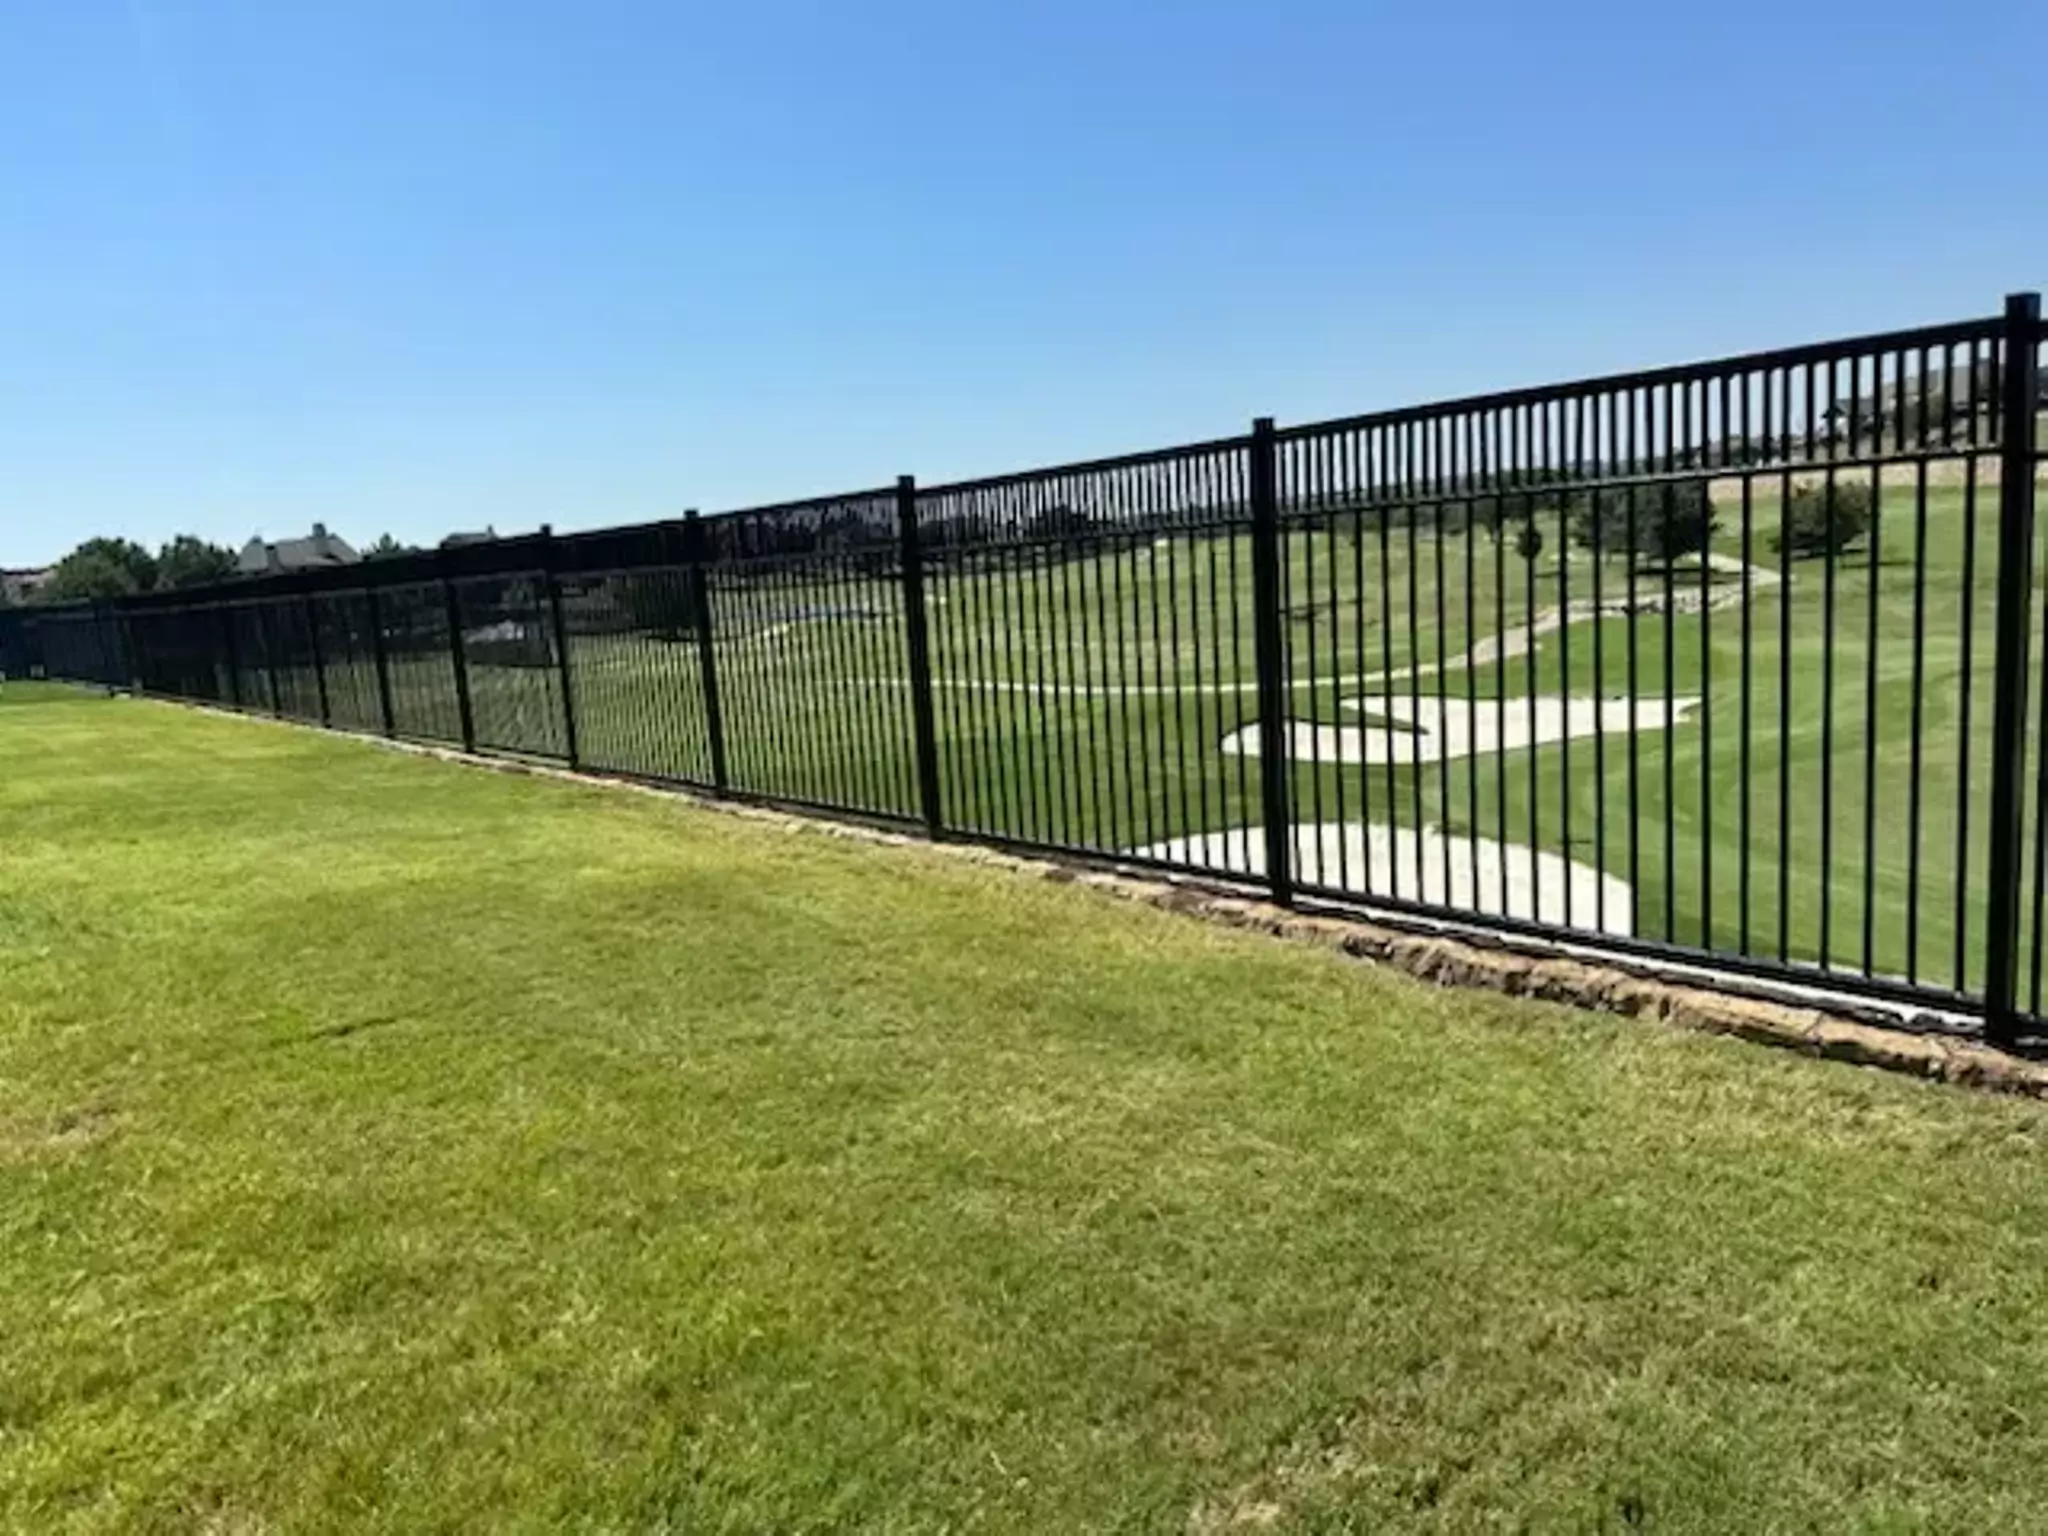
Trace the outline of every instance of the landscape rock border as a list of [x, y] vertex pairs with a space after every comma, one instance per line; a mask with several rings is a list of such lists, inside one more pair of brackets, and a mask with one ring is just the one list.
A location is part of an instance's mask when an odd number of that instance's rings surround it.
[[[1688, 983], [1638, 967], [1459, 934], [1424, 932], [1365, 917], [1310, 914], [1189, 879], [946, 840], [667, 785], [350, 731], [329, 730], [388, 750], [505, 773], [639, 793], [805, 833], [935, 851], [973, 863], [1081, 887], [1211, 922], [1330, 949], [1440, 985], [1475, 988], [1617, 1014], [1989, 1092], [2048, 1099], [2048, 1061], [2018, 1056], [1969, 1038], [1915, 1026], [1909, 1013], [1828, 998], [1809, 1004]], [[229, 718], [305, 728], [294, 721], [212, 707], [151, 700]]]

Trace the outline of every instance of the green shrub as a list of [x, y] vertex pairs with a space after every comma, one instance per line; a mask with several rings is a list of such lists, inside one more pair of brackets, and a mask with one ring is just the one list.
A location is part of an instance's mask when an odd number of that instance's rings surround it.
[[1501, 496], [1483, 493], [1466, 499], [1447, 500], [1443, 505], [1444, 525], [1447, 531], [1464, 532], [1468, 527], [1487, 533], [1496, 543], [1500, 540], [1503, 524], [1519, 510]]
[[1516, 536], [1515, 546], [1518, 554], [1526, 561], [1533, 562], [1540, 556], [1544, 546], [1544, 539], [1542, 531], [1532, 518], [1523, 521]]
[[1707, 549], [1716, 527], [1716, 512], [1703, 482], [1686, 482], [1628, 488], [1614, 486], [1573, 497], [1570, 524], [1573, 542], [1608, 555], [1635, 554], [1638, 558], [1667, 563]]
[[1795, 488], [1785, 505], [1783, 527], [1772, 535], [1772, 547], [1800, 558], [1837, 553], [1863, 536], [1870, 523], [1873, 497], [1870, 485], [1860, 483], [1806, 484]]

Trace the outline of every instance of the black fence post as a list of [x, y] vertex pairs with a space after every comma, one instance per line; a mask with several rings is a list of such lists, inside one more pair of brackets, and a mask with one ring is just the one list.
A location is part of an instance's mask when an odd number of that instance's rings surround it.
[[116, 675], [123, 680], [123, 685], [134, 695], [141, 696], [144, 692], [140, 675], [140, 654], [135, 644], [133, 621], [124, 605], [117, 602], [112, 611], [115, 644], [117, 651]]
[[697, 509], [690, 509], [685, 512], [684, 543], [691, 617], [697, 640], [701, 686], [714, 788], [721, 794], [729, 790], [729, 775], [713, 635], [713, 613], [710, 597], [706, 540]]
[[382, 611], [376, 588], [372, 585], [364, 589], [383, 734], [388, 738], [395, 737], [395, 717], [383, 627]]
[[235, 611], [232, 604], [222, 604], [217, 611], [221, 627], [223, 643], [222, 647], [228, 678], [230, 701], [233, 707], [239, 710], [245, 707], [242, 688], [235, 620]]
[[331, 728], [332, 720], [328, 685], [325, 672], [323, 648], [320, 641], [318, 612], [313, 597], [309, 594], [302, 598], [315, 674], [320, 721], [323, 728]]
[[1281, 563], [1275, 426], [1271, 417], [1254, 421], [1250, 444], [1249, 485], [1251, 499], [1255, 658], [1260, 712], [1258, 734], [1260, 752], [1266, 874], [1274, 902], [1289, 905], [1294, 895], [1290, 770], [1287, 724], [1288, 705], [1286, 635], [1281, 607]]
[[553, 633], [555, 664], [562, 703], [566, 760], [571, 769], [580, 768], [580, 756], [568, 646], [568, 633], [565, 623], [558, 575], [560, 560], [559, 548], [551, 527], [543, 525], [543, 575]]
[[110, 610], [116, 659], [115, 674], [124, 690], [140, 693], [139, 680], [136, 676], [138, 665], [138, 654], [134, 647], [131, 621], [125, 602], [116, 599]]
[[463, 751], [473, 753], [476, 749], [474, 722], [459, 602], [452, 578], [448, 575], [449, 555], [444, 551], [441, 557], [441, 584], [450, 644]]
[[139, 680], [136, 675], [139, 664], [139, 655], [134, 646], [132, 625], [126, 604], [117, 599], [112, 608], [113, 640], [116, 650], [116, 675], [123, 689], [140, 694]]
[[265, 672], [272, 716], [283, 718], [280, 688], [277, 673], [277, 647], [275, 639], [275, 629], [268, 602], [259, 602], [255, 608], [258, 630], [263, 652]]
[[120, 667], [117, 621], [111, 601], [103, 600], [94, 604], [93, 621], [99, 678], [109, 698], [117, 692]]
[[920, 807], [927, 834], [936, 840], [944, 830], [942, 795], [939, 770], [920, 531], [918, 527], [915, 477], [905, 475], [898, 478], [896, 493], [915, 751]]
[[2035, 497], [2035, 413], [2039, 387], [2037, 349], [2040, 331], [2039, 295], [2023, 294], [2007, 297], [2002, 344], [1999, 528], [1989, 847], [1985, 1028], [1988, 1039], [2003, 1045], [2016, 1040], [2024, 818], [2025, 725], [2029, 714], [2028, 687]]

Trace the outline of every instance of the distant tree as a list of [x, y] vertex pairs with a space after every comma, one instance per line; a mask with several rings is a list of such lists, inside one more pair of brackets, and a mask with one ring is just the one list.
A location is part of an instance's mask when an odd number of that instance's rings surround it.
[[392, 557], [416, 552], [416, 547], [402, 543], [387, 532], [380, 535], [378, 539], [361, 551], [362, 556], [367, 559]]
[[1064, 503], [1037, 508], [1025, 520], [1021, 530], [1025, 537], [1044, 539], [1071, 539], [1084, 536], [1095, 527], [1095, 520], [1087, 512]]
[[1771, 536], [1775, 548], [1801, 558], [1838, 552], [1862, 537], [1870, 524], [1872, 508], [1871, 486], [1861, 483], [1797, 485], [1785, 505], [1783, 528]]
[[623, 574], [613, 578], [615, 597], [635, 628], [663, 639], [678, 641], [695, 633], [695, 607], [692, 601], [689, 580], [682, 572], [670, 570]]
[[[1528, 524], [1539, 514], [1556, 512], [1567, 494], [1563, 489], [1553, 487], [1531, 490], [1491, 492], [1474, 495], [1464, 500], [1451, 499], [1442, 503], [1441, 515], [1446, 532], [1462, 532], [1469, 526], [1487, 532], [1497, 544], [1510, 524]], [[1418, 527], [1434, 527], [1438, 513], [1435, 508], [1417, 508], [1414, 513]]]
[[1615, 556], [1632, 552], [1640, 558], [1665, 563], [1706, 550], [1716, 526], [1715, 508], [1704, 484], [1691, 482], [1632, 488], [1610, 487], [1592, 491], [1574, 503], [1570, 519], [1571, 537], [1579, 546]]
[[49, 579], [37, 591], [38, 602], [62, 602], [110, 598], [152, 589], [157, 579], [157, 562], [143, 546], [122, 538], [93, 538], [82, 543], [58, 562]]
[[844, 506], [829, 509], [819, 517], [814, 546], [818, 550], [857, 551], [875, 548], [895, 548], [898, 536], [894, 527], [880, 522], [860, 508]]
[[1496, 544], [1500, 541], [1504, 524], [1514, 511], [1504, 498], [1496, 495], [1477, 495], [1463, 505], [1464, 522], [1486, 531]]
[[160, 589], [196, 587], [227, 579], [236, 571], [236, 560], [233, 552], [192, 535], [179, 535], [162, 546], [156, 559], [156, 586]]
[[987, 543], [992, 536], [993, 524], [988, 515], [978, 512], [964, 512], [941, 516], [920, 524], [925, 543], [932, 547], [962, 548]]
[[1524, 560], [1532, 563], [1541, 555], [1544, 545], [1544, 537], [1534, 518], [1523, 520], [1516, 536], [1516, 551]]

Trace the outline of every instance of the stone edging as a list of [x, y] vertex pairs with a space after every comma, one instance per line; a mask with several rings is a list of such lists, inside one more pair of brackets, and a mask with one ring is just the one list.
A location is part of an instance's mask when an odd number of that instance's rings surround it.
[[[1894, 1027], [1824, 1008], [1714, 990], [1568, 956], [1534, 954], [1448, 935], [1422, 934], [1359, 918], [1307, 915], [1248, 896], [1224, 894], [1184, 881], [1016, 854], [976, 844], [944, 841], [647, 783], [353, 732], [336, 731], [389, 750], [507, 773], [634, 792], [812, 834], [932, 850], [970, 862], [1077, 885], [1172, 912], [1336, 950], [1444, 986], [1472, 987], [1619, 1014], [1986, 1091], [2048, 1099], [2048, 1062], [2016, 1056], [1976, 1041]], [[183, 704], [242, 720], [269, 718]]]

